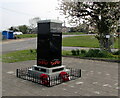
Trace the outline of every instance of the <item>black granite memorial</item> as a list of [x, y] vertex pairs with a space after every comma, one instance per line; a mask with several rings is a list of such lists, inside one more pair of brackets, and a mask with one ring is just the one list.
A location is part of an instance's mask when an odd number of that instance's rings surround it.
[[61, 74], [59, 73], [65, 71], [63, 72], [68, 73], [70, 72], [68, 68], [67, 70], [64, 65], [62, 65], [61, 55], [62, 41], [62, 35], [61, 31], [62, 27], [62, 22], [61, 22], [57, 20], [42, 20], [40, 21], [39, 21], [37, 25], [38, 25], [38, 26], [37, 30], [38, 28], [37, 50], [37, 65], [33, 65], [31, 69], [30, 69], [27, 71], [31, 74], [33, 74], [37, 72], [38, 76], [44, 73], [45, 74], [49, 76], [55, 76]]
[[38, 42], [37, 47], [37, 65], [40, 66], [46, 67], [49, 68], [59, 66], [61, 66], [61, 51], [62, 35], [61, 31], [62, 23], [60, 22], [52, 21], [48, 20], [50, 21], [42, 21], [38, 22], [38, 35], [37, 44]]

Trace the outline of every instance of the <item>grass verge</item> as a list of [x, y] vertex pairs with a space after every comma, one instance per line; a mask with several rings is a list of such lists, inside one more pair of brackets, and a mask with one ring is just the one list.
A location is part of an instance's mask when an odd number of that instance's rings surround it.
[[[92, 36], [79, 36], [69, 37], [63, 38], [62, 45], [65, 46], [78, 47], [86, 47], [95, 48], [99, 48], [99, 43], [97, 39], [96, 40], [95, 36], [91, 35]], [[118, 40], [116, 40], [114, 46], [114, 48], [118, 48]]]
[[[37, 58], [36, 50], [35, 49], [32, 49], [28, 50], [22, 50], [8, 53], [3, 55], [2, 58], [2, 62], [8, 63], [12, 63], [17, 62], [31, 60], [36, 60]], [[73, 55], [71, 51], [62, 51], [62, 55], [65, 56], [78, 57], [84, 57], [84, 55]], [[102, 58], [103, 59], [117, 60], [119, 59], [115, 57], [116, 58], [112, 57], [108, 58], [110, 57], [106, 58]], [[97, 58], [100, 59], [101, 59], [101, 58]]]
[[24, 34], [22, 35], [18, 35], [15, 37], [20, 38], [30, 38], [37, 37], [37, 34]]
[[23, 61], [32, 60], [36, 60], [36, 51], [34, 50], [32, 50], [34, 52], [31, 52], [31, 50], [24, 50], [20, 50], [22, 51], [18, 51], [12, 52], [2, 55], [2, 62], [10, 63]]

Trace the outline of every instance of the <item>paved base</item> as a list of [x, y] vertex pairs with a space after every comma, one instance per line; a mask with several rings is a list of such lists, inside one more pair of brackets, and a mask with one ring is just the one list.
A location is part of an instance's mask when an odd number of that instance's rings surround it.
[[3, 88], [2, 90], [3, 96], [118, 96], [118, 64], [116, 63], [103, 62], [99, 61], [87, 60], [72, 58], [63, 57], [63, 65], [74, 68], [78, 68], [82, 70], [82, 74], [81, 78], [71, 81], [65, 83], [52, 87], [46, 87], [32, 82], [20, 79], [15, 76], [15, 72], [17, 68], [21, 68], [30, 67], [35, 64], [36, 64], [36, 61], [29, 61], [13, 63], [3, 63], [3, 72], [2, 83]]

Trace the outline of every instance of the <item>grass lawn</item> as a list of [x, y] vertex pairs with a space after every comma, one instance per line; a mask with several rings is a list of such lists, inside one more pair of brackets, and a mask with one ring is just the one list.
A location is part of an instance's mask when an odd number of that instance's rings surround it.
[[22, 51], [18, 51], [12, 52], [2, 55], [2, 62], [10, 63], [22, 61], [33, 60], [37, 59], [36, 58], [36, 54], [37, 55], [35, 50], [34, 49], [32, 53], [31, 54], [30, 50], [20, 50]]
[[[18, 38], [28, 38], [37, 37], [37, 34], [25, 34], [21, 35], [17, 35]], [[78, 32], [71, 32], [69, 33], [61, 33], [64, 35], [75, 35], [84, 34], [86, 33]]]
[[[2, 57], [1, 56], [0, 58], [2, 58], [2, 61], [2, 62], [11, 63], [23, 61], [32, 60], [36, 60], [37, 58], [36, 50], [34, 49], [30, 50], [23, 50], [12, 52], [2, 55]], [[65, 56], [73, 56], [71, 51], [62, 51], [62, 55]], [[110, 57], [112, 58], [101, 58], [104, 59], [111, 59], [118, 60], [118, 58], [114, 57]], [[85, 57], [82, 55], [74, 55], [80, 57]], [[92, 58], [94, 58], [93, 56]]]
[[[76, 47], [74, 46], [79, 47], [88, 47], [95, 48], [99, 48], [99, 43], [97, 39], [93, 36], [92, 35], [90, 36], [81, 36], [69, 37], [63, 38], [62, 45], [65, 46], [71, 46]], [[118, 39], [115, 43], [114, 48], [118, 48]]]
[[17, 35], [18, 38], [28, 38], [37, 37], [37, 34], [25, 34], [21, 35]]

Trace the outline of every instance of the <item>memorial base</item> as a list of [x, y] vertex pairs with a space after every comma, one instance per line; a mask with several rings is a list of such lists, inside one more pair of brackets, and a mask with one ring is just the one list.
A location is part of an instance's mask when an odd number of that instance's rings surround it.
[[66, 67], [62, 65], [62, 66], [50, 68], [43, 67], [35, 65], [34, 65], [31, 67], [19, 69], [16, 70], [16, 76], [19, 78], [26, 80], [31, 81], [35, 83], [36, 83], [49, 87], [51, 87], [62, 83], [65, 82], [76, 79], [81, 77], [81, 69], [66, 68]]
[[40, 66], [34, 65], [33, 64], [32, 68], [28, 69], [28, 75], [30, 75], [30, 76], [34, 74], [37, 74], [35, 75], [39, 77], [41, 74], [45, 74], [51, 77], [55, 76], [59, 76], [61, 72], [67, 72], [65, 73], [70, 74], [70, 70], [65, 67], [64, 65], [50, 68]]

